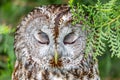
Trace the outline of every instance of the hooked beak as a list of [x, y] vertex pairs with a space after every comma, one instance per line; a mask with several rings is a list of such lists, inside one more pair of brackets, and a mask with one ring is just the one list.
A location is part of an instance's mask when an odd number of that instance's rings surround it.
[[58, 64], [58, 53], [56, 49], [55, 48], [54, 57], [55, 64]]
[[52, 67], [62, 67], [62, 62], [59, 58], [59, 54], [56, 48], [54, 52], [54, 57], [53, 57], [51, 61], [50, 59], [50, 63]]

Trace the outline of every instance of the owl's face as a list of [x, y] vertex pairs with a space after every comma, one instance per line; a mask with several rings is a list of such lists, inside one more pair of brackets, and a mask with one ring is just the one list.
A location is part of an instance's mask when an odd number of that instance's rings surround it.
[[[76, 68], [80, 66], [80, 61], [82, 60], [84, 53], [86, 39], [84, 30], [83, 32], [82, 29], [82, 25], [78, 24], [74, 25], [71, 24], [72, 19], [72, 15], [69, 10], [69, 8], [64, 6], [63, 8], [58, 8], [52, 9], [55, 7], [41, 7], [37, 8], [32, 12], [22, 21], [20, 26], [16, 33], [19, 33], [19, 35], [16, 35], [15, 38], [20, 40], [15, 40], [19, 42], [15, 42], [15, 51], [17, 56], [20, 56], [16, 58], [22, 62], [22, 63], [26, 65], [28, 60], [31, 59], [36, 63], [40, 65], [38, 66], [43, 69], [47, 69], [50, 68], [54, 70], [55, 69], [64, 69], [68, 70], [72, 68]], [[22, 35], [21, 36], [21, 37], [18, 36]]]

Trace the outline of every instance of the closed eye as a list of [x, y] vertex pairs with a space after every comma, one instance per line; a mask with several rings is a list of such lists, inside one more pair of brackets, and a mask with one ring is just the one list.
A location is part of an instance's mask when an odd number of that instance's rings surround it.
[[63, 43], [64, 41], [64, 44], [72, 44], [77, 40], [78, 36], [79, 35], [77, 35], [73, 32], [72, 32], [68, 34], [64, 37]]
[[34, 36], [36, 39], [36, 41], [37, 39], [39, 43], [40, 42], [42, 44], [49, 44], [49, 38], [47, 34], [41, 31], [40, 32], [36, 32], [34, 35]]

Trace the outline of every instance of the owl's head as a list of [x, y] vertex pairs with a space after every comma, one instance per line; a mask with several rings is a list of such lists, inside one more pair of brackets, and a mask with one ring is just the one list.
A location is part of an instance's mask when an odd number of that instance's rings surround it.
[[64, 5], [60, 6], [52, 5], [53, 6], [48, 6], [38, 7], [36, 8], [25, 17], [20, 24], [17, 29], [15, 36], [15, 51], [18, 62], [19, 61], [24, 65], [26, 65], [29, 60], [31, 60], [35, 63], [39, 65], [40, 68], [45, 69], [51, 68], [52, 69], [65, 69], [67, 70], [72, 68], [76, 68], [80, 66], [80, 63], [84, 55], [84, 51], [86, 44], [86, 34], [83, 30], [82, 32], [82, 25], [80, 24], [72, 25], [72, 15], [68, 6]]

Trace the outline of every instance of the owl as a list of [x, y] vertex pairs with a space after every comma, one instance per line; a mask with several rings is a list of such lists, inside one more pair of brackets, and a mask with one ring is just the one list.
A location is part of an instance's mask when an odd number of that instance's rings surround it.
[[99, 75], [97, 62], [92, 58], [92, 52], [89, 53], [87, 58], [85, 56], [86, 40], [87, 32], [82, 30], [82, 24], [78, 24], [72, 25], [72, 14], [69, 6], [67, 5], [49, 5], [47, 6], [37, 7], [30, 12], [21, 22], [18, 26], [15, 35], [14, 50], [15, 48], [16, 60], [14, 70], [12, 76], [12, 80], [100, 80]]

